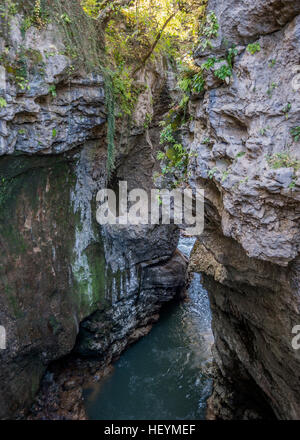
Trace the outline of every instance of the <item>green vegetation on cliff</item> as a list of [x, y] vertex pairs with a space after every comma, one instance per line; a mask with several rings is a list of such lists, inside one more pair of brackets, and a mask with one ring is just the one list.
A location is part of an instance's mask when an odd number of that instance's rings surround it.
[[[109, 175], [114, 167], [116, 118], [126, 117], [129, 121], [139, 94], [143, 89], [136, 81], [145, 65], [162, 56], [186, 70], [185, 66], [192, 66], [192, 51], [197, 42], [205, 11], [206, 0], [119, 0], [115, 1], [83, 0], [18, 0], [14, 1], [6, 0], [3, 13], [9, 27], [10, 18], [22, 12], [22, 30], [23, 36], [33, 27], [40, 29], [47, 27], [49, 23], [56, 24], [63, 35], [65, 46], [64, 54], [70, 59], [69, 74], [73, 75], [84, 66], [87, 72], [99, 72], [105, 77], [106, 103], [108, 118], [107, 140], [108, 150], [107, 170]], [[13, 74], [22, 91], [27, 89], [27, 55], [25, 61], [21, 67], [15, 66]], [[200, 88], [198, 79], [194, 77], [195, 87]], [[48, 92], [53, 96], [56, 91], [51, 87]]]

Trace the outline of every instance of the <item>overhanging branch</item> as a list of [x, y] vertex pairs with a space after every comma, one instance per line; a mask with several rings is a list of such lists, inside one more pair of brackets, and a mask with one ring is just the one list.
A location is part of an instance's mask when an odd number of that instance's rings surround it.
[[178, 11], [176, 11], [168, 17], [161, 29], [157, 35], [155, 40], [150, 49], [143, 59], [139, 66], [133, 71], [133, 75], [134, 75], [144, 66], [146, 62], [149, 58], [153, 52], [158, 43], [161, 38], [164, 31], [166, 27], [173, 18], [174, 18]]
[[129, 5], [132, 1], [133, 0], [116, 0], [112, 1], [103, 1], [101, 5], [102, 6], [104, 6], [104, 8], [100, 10], [100, 11], [96, 19], [103, 23], [110, 19], [111, 14], [112, 14], [116, 7], [124, 7]]

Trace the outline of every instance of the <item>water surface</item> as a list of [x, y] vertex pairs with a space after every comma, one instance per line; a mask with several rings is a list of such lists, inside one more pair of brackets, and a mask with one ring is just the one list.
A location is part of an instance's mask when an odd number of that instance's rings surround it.
[[[211, 391], [211, 379], [207, 378], [203, 372], [203, 368], [211, 359], [211, 345], [213, 341], [211, 330], [211, 318], [207, 293], [201, 285], [201, 275], [195, 273], [188, 294], [188, 301], [180, 302], [174, 302], [163, 309], [160, 319], [148, 335], [140, 340], [126, 351], [114, 365], [114, 371], [99, 383], [84, 391], [85, 405], [89, 419], [100, 420], [196, 420], [205, 418], [206, 401]], [[181, 237], [178, 248], [188, 256], [194, 243], [194, 238]]]

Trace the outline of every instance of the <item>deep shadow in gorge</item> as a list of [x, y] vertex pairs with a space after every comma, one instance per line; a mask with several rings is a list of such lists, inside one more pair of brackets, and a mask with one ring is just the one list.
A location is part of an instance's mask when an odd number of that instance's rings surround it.
[[[75, 350], [86, 331], [83, 321], [73, 353], [51, 365], [44, 379], [40, 396], [41, 406], [36, 405], [30, 418], [43, 417], [52, 418], [55, 405], [61, 406], [55, 418], [64, 418], [64, 411], [68, 403], [78, 400], [77, 408], [71, 405], [74, 418], [87, 418], [93, 420], [196, 420], [215, 419], [210, 403], [213, 379], [216, 375], [211, 363], [212, 359], [211, 349], [213, 342], [210, 305], [206, 287], [211, 291], [217, 288], [211, 278], [197, 274], [191, 274], [186, 299], [176, 298], [161, 307], [159, 320], [143, 334], [138, 334], [144, 338], [133, 341], [121, 355], [112, 359], [112, 365], [107, 364], [107, 352], [101, 356], [91, 357], [88, 353], [82, 358], [83, 351]], [[232, 364], [235, 372], [235, 382], [223, 383], [218, 376], [218, 385], [214, 389], [214, 399], [217, 400], [216, 392], [226, 393], [226, 404], [222, 408], [223, 414], [227, 410], [226, 406], [229, 401], [228, 412], [236, 411], [236, 419], [257, 419], [272, 420], [276, 418], [264, 394], [247, 372], [241, 370], [238, 362]], [[194, 237], [180, 237], [179, 248], [187, 257], [195, 241]], [[229, 346], [223, 350], [230, 352]], [[88, 321], [94, 318], [89, 316]]]
[[[201, 286], [201, 276], [195, 273], [190, 282], [187, 297], [183, 299], [182, 293], [178, 292], [178, 296], [163, 306], [158, 316], [152, 321], [155, 325], [139, 330], [134, 338], [129, 338], [126, 350], [118, 360], [121, 351], [116, 351], [115, 358], [110, 349], [99, 354], [82, 349], [82, 341], [89, 337], [93, 338], [93, 333], [87, 336], [86, 321], [90, 329], [90, 322], [99, 322], [99, 316], [91, 316], [82, 322], [73, 353], [51, 364], [43, 380], [40, 394], [28, 418], [85, 418], [85, 410], [89, 419], [174, 419], [190, 420], [205, 419], [207, 399], [211, 393], [211, 378], [209, 374], [211, 359], [211, 346], [213, 339], [210, 327], [210, 313], [207, 293]], [[195, 239], [191, 237], [180, 237], [179, 249], [188, 257]], [[113, 332], [108, 323], [103, 319], [106, 315], [102, 313], [101, 319], [106, 333]], [[84, 410], [81, 397], [82, 387], [85, 400]], [[114, 342], [113, 347], [118, 349], [118, 342]], [[100, 338], [105, 340], [105, 332]], [[123, 306], [119, 304], [120, 311]]]
[[[127, 350], [113, 366], [113, 370], [97, 384], [87, 386], [84, 390], [85, 405], [89, 419], [96, 420], [190, 420], [206, 419], [206, 401], [211, 393], [211, 379], [208, 374], [211, 357], [211, 345], [213, 341], [210, 325], [210, 313], [207, 292], [201, 287], [201, 278], [198, 273], [192, 276], [185, 300], [174, 300], [162, 308], [159, 321], [155, 324], [150, 333]], [[179, 243], [179, 249], [189, 254], [195, 239], [191, 237], [181, 237]]]
[[[88, 384], [84, 389], [83, 394], [88, 417], [93, 420], [194, 420], [216, 419], [210, 404], [213, 379], [217, 373], [212, 366], [211, 348], [213, 343], [210, 304], [206, 287], [211, 292], [217, 289], [216, 283], [209, 277], [191, 273], [187, 296], [183, 301], [173, 300], [162, 308], [159, 319], [149, 334], [129, 348], [114, 364], [112, 369], [105, 378], [94, 384]], [[230, 347], [223, 347], [230, 354], [235, 381], [226, 383], [226, 377], [221, 380], [218, 376], [218, 383], [214, 390], [213, 400], [217, 400], [217, 393], [226, 393], [226, 404], [223, 404], [222, 411], [225, 415], [228, 406], [228, 413], [236, 412], [235, 420], [250, 419], [276, 420], [275, 415], [266, 396], [247, 372], [241, 369], [239, 363], [230, 352]], [[195, 238], [182, 236], [179, 241], [179, 249], [189, 257]], [[251, 333], [240, 324], [236, 330], [247, 339], [246, 343], [248, 347], [253, 343], [249, 339]], [[212, 302], [215, 296], [210, 295]]]

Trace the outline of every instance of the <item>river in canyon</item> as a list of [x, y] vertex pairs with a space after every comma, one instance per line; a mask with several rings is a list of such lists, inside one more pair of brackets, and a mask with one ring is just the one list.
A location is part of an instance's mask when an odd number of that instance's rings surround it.
[[[128, 349], [114, 365], [113, 372], [100, 382], [84, 390], [85, 407], [89, 418], [93, 420], [197, 420], [205, 419], [206, 402], [211, 392], [212, 381], [205, 373], [208, 365], [211, 361], [211, 346], [213, 342], [213, 337], [211, 329], [211, 317], [208, 296], [201, 283], [201, 274], [193, 274], [186, 301], [175, 301], [165, 306], [162, 310], [159, 322], [154, 325], [150, 333]], [[195, 238], [181, 236], [178, 247], [188, 258], [195, 241]]]

